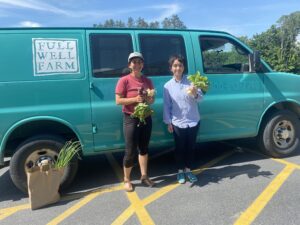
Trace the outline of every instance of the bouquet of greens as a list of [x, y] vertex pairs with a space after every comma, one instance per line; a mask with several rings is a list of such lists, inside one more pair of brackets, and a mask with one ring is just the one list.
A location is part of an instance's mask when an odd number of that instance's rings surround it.
[[66, 142], [59, 153], [57, 160], [54, 163], [54, 168], [56, 169], [60, 169], [65, 167], [69, 165], [70, 162], [75, 155], [79, 156], [78, 152], [80, 151], [81, 147], [81, 145], [79, 141], [73, 141], [75, 142], [69, 141], [67, 142]]
[[[191, 75], [190, 74], [187, 78], [192, 84], [194, 86], [197, 88], [200, 88], [204, 95], [208, 90], [209, 86], [209, 82], [207, 77], [206, 76], [202, 76], [198, 70], [195, 74]], [[187, 91], [188, 94], [191, 94], [191, 90], [189, 88]]]
[[[146, 123], [145, 119], [149, 116], [151, 116], [154, 112], [149, 105], [145, 102], [141, 103], [139, 103], [135, 106], [133, 114], [132, 113], [131, 117], [139, 119], [140, 123], [146, 124]], [[146, 98], [149, 97], [153, 97], [155, 94], [155, 90], [153, 89], [147, 89], [146, 91], [142, 90], [139, 92], [141, 92], [140, 95], [142, 95]]]

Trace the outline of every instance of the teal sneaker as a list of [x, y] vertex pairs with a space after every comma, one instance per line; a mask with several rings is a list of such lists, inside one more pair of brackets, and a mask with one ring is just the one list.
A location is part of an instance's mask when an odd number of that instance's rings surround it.
[[178, 183], [183, 184], [185, 183], [185, 177], [184, 172], [181, 172], [177, 174], [177, 179]]
[[190, 171], [188, 172], [185, 173], [185, 174], [187, 178], [188, 178], [191, 183], [194, 183], [198, 181], [197, 177]]

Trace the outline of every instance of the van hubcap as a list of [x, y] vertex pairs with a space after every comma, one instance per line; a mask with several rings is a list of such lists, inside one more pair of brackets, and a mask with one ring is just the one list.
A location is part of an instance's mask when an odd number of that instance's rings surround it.
[[56, 151], [49, 149], [45, 149], [47, 148], [43, 149], [36, 150], [30, 154], [27, 158], [25, 162], [25, 171], [29, 171], [27, 170], [33, 167], [33, 166], [37, 166], [37, 164], [43, 160], [48, 160], [53, 163], [53, 162], [57, 160], [58, 153]]
[[275, 143], [277, 147], [282, 148], [282, 149], [290, 147], [293, 143], [293, 142], [295, 135], [295, 130], [291, 122], [286, 120], [282, 120], [277, 123], [274, 129], [273, 136], [274, 143]]

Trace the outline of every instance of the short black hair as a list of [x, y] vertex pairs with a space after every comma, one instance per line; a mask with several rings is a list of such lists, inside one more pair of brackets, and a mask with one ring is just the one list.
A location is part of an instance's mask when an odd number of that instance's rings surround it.
[[169, 64], [170, 69], [171, 68], [175, 60], [177, 60], [184, 65], [184, 57], [180, 55], [173, 55], [169, 58], [168, 62]]

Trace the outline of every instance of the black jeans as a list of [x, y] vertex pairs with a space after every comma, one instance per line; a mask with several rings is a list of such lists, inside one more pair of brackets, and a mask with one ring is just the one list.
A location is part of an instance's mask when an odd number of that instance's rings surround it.
[[173, 125], [173, 134], [175, 142], [175, 157], [177, 169], [192, 168], [193, 166], [194, 153], [197, 135], [200, 125], [200, 121], [196, 126], [192, 127], [184, 128], [180, 128]]
[[137, 157], [137, 153], [141, 154], [139, 155], [144, 155], [148, 154], [148, 147], [151, 135], [152, 127], [152, 120], [151, 116], [150, 116], [145, 119], [146, 123], [147, 124], [139, 123], [139, 119], [135, 118], [133, 118], [128, 114], [124, 113], [123, 118], [123, 128], [125, 143], [125, 154], [123, 160], [123, 166], [127, 168], [134, 166], [134, 162]]

